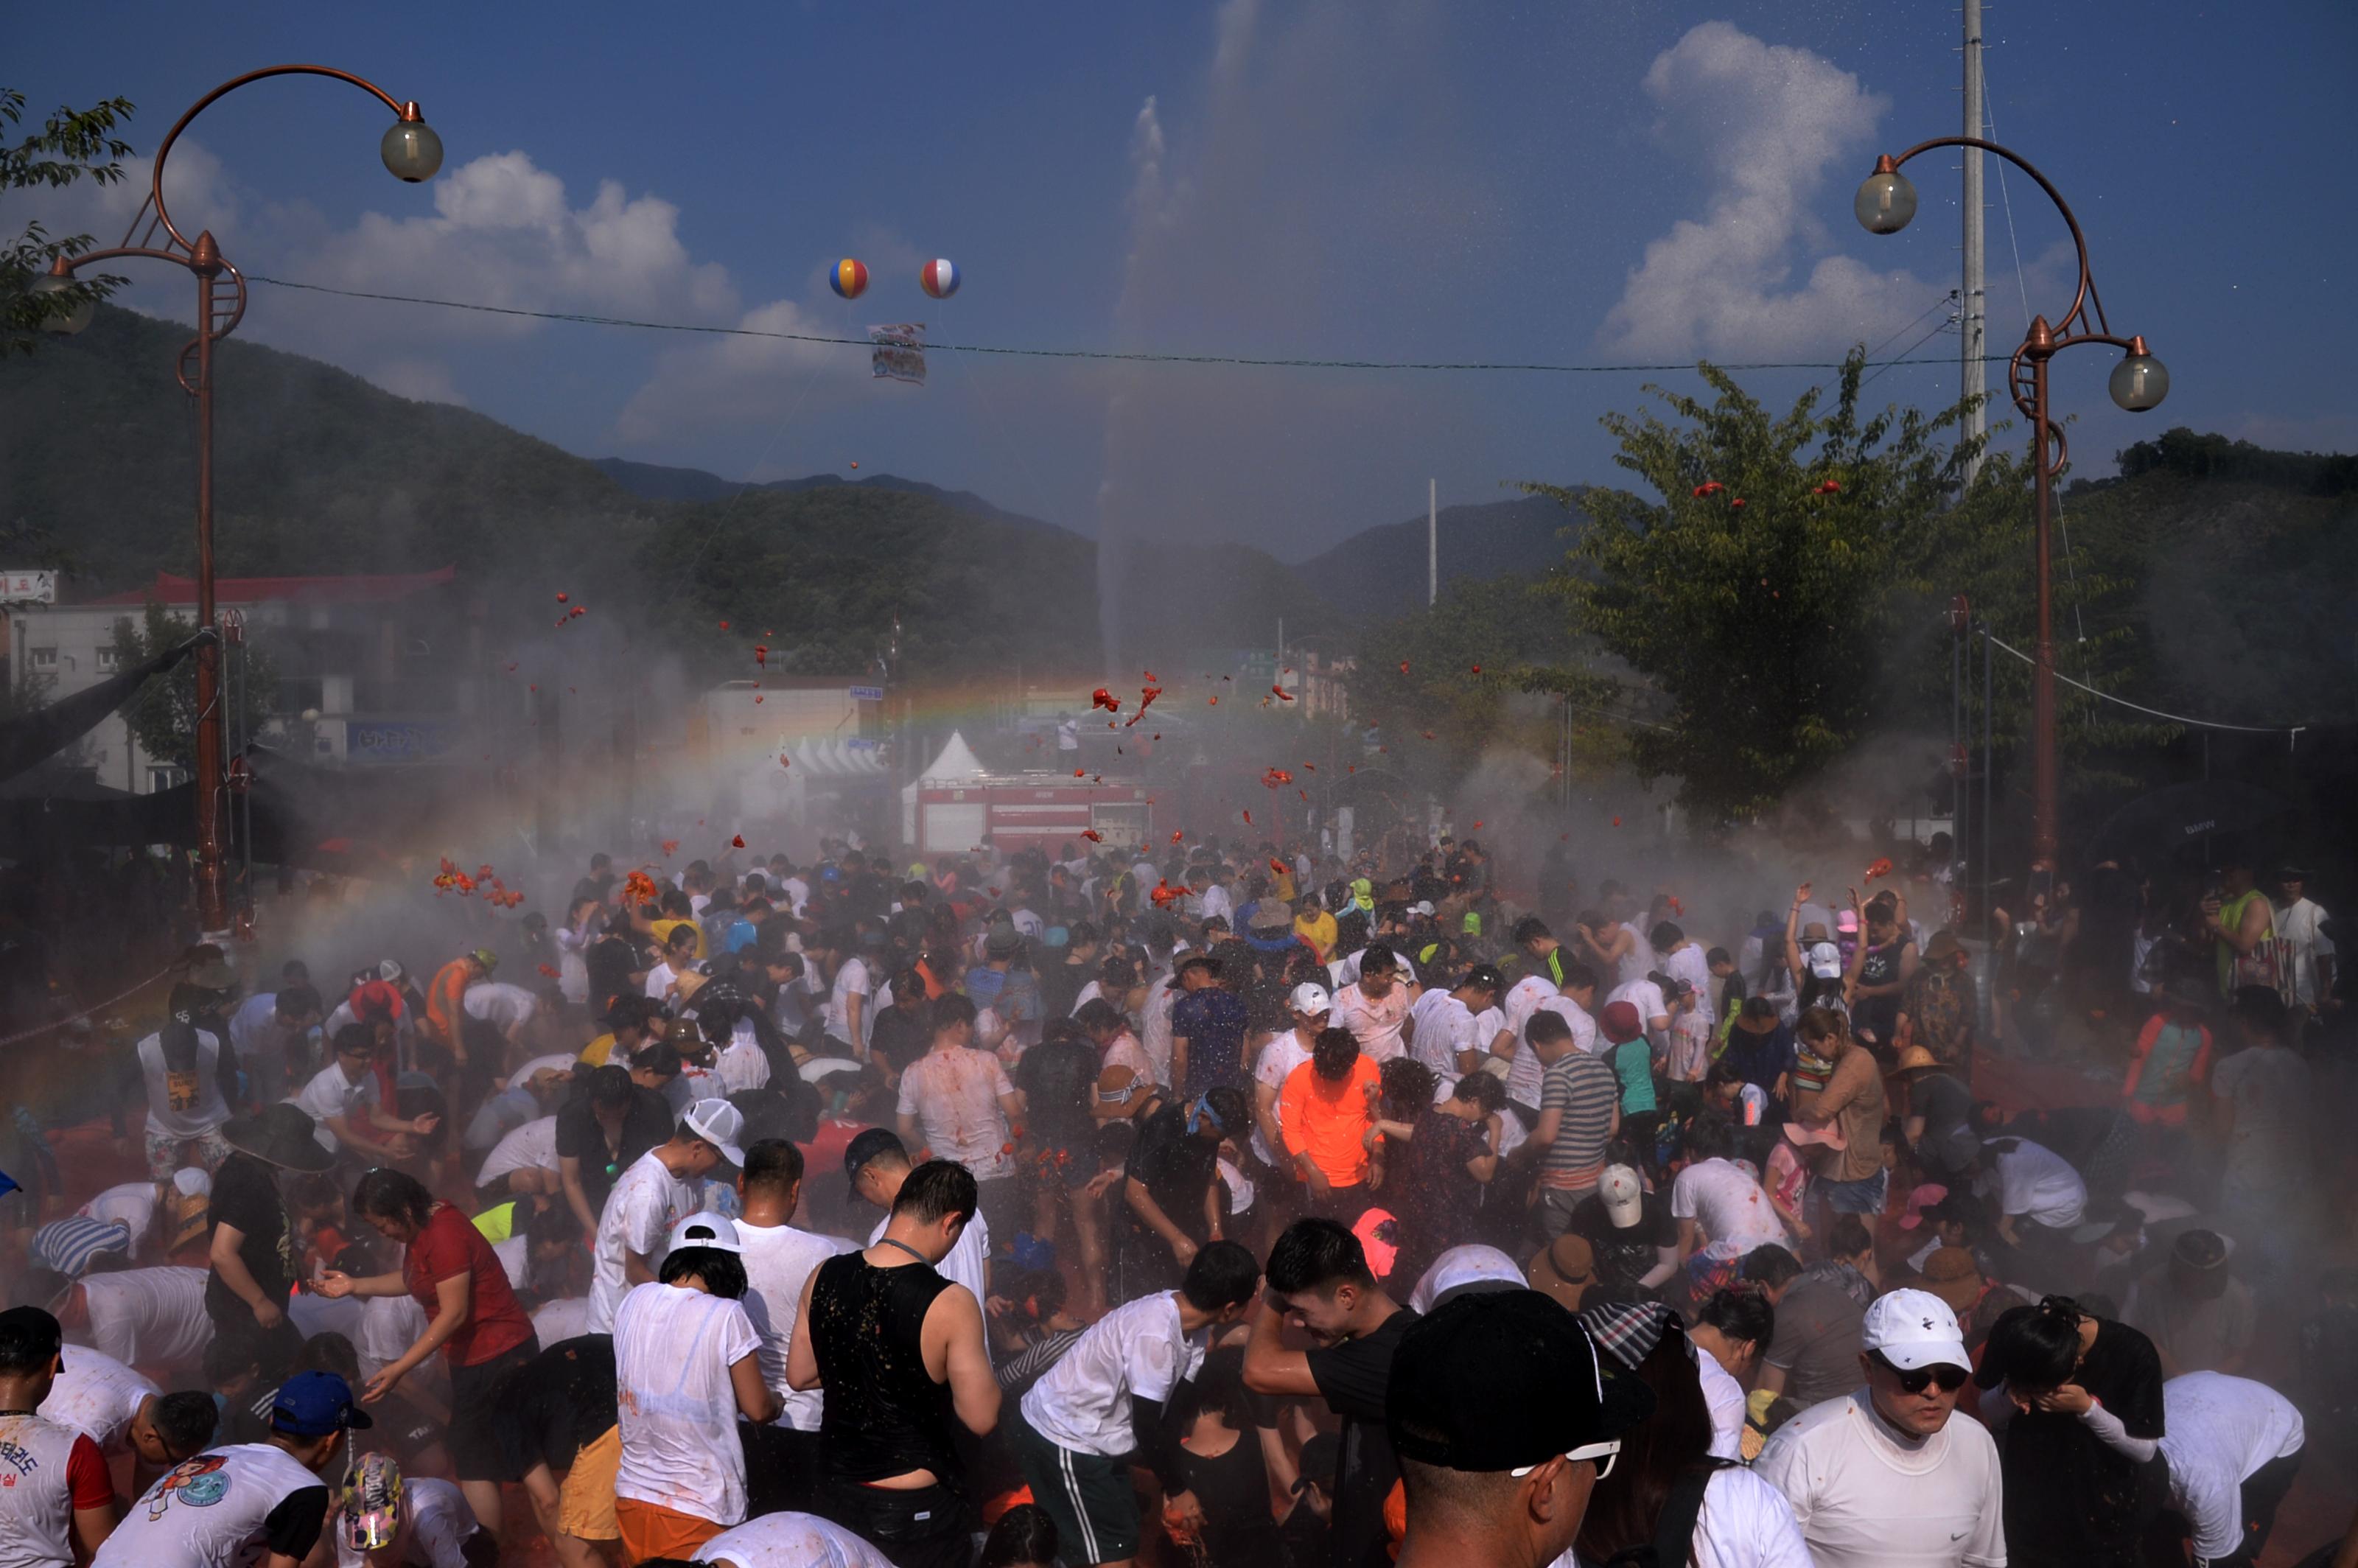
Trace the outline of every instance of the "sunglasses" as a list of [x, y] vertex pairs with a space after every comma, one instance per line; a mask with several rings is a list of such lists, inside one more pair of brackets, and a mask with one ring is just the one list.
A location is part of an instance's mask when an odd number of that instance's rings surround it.
[[[1574, 1448], [1563, 1456], [1569, 1462], [1590, 1460], [1597, 1463], [1596, 1479], [1601, 1482], [1612, 1473], [1622, 1447], [1619, 1439]], [[1536, 1465], [1511, 1469], [1508, 1472], [1511, 1477], [1519, 1479], [1528, 1476], [1541, 1466]]]
[[1911, 1369], [1897, 1368], [1877, 1351], [1872, 1355], [1876, 1364], [1896, 1379], [1904, 1391], [1912, 1395], [1923, 1393], [1929, 1386], [1937, 1383], [1943, 1392], [1954, 1392], [1963, 1388], [1972, 1374], [1969, 1368], [1943, 1363]]

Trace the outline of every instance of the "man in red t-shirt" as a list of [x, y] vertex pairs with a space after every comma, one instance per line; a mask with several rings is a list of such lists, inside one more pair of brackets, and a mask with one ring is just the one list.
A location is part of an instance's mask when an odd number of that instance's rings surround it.
[[114, 1487], [105, 1460], [89, 1435], [36, 1414], [61, 1368], [62, 1330], [56, 1317], [38, 1307], [25, 1306], [0, 1312], [0, 1538], [26, 1552], [18, 1561], [89, 1562], [115, 1524]]
[[375, 1403], [439, 1349], [446, 1358], [451, 1384], [451, 1411], [447, 1444], [460, 1487], [482, 1528], [496, 1538], [501, 1523], [500, 1485], [505, 1466], [494, 1434], [493, 1417], [499, 1386], [508, 1374], [534, 1359], [540, 1348], [531, 1320], [520, 1306], [492, 1247], [464, 1214], [434, 1199], [423, 1184], [399, 1170], [376, 1169], [364, 1175], [353, 1192], [352, 1209], [383, 1235], [406, 1248], [401, 1271], [361, 1279], [333, 1270], [323, 1274], [317, 1288], [326, 1297], [412, 1295], [427, 1314], [428, 1328], [400, 1357], [385, 1366], [368, 1384], [363, 1402]]

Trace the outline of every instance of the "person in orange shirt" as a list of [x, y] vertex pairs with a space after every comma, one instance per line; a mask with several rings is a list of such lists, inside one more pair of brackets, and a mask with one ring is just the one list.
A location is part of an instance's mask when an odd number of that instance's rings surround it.
[[1352, 1225], [1371, 1201], [1368, 1195], [1381, 1182], [1381, 1165], [1370, 1136], [1379, 1112], [1379, 1074], [1377, 1064], [1361, 1054], [1357, 1040], [1347, 1028], [1323, 1029], [1313, 1044], [1311, 1060], [1293, 1069], [1280, 1093], [1282, 1136], [1299, 1178], [1308, 1185], [1312, 1212]]
[[464, 994], [470, 987], [488, 978], [498, 963], [497, 955], [487, 948], [478, 948], [459, 957], [437, 972], [427, 989], [425, 1031], [429, 1038], [448, 1049], [460, 1066], [466, 1062], [466, 1047], [463, 1036]]

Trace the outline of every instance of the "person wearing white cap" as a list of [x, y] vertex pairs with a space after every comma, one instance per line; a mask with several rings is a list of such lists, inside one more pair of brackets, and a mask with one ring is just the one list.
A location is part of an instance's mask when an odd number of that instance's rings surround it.
[[737, 1225], [726, 1217], [693, 1212], [669, 1228], [659, 1280], [631, 1289], [613, 1315], [613, 1339], [621, 1453], [615, 1485], [616, 1512], [627, 1561], [697, 1557], [702, 1542], [746, 1519], [748, 1487], [738, 1420], [763, 1425], [780, 1414], [781, 1403], [762, 1372], [759, 1335], [741, 1303], [748, 1285]]
[[1523, 1289], [1529, 1286], [1522, 1267], [1506, 1253], [1492, 1246], [1468, 1243], [1451, 1248], [1439, 1254], [1417, 1281], [1406, 1303], [1420, 1316], [1459, 1294], [1484, 1290]]
[[1254, 1129], [1249, 1144], [1253, 1166], [1247, 1171], [1260, 1198], [1265, 1239], [1272, 1240], [1298, 1213], [1300, 1184], [1293, 1180], [1293, 1161], [1284, 1152], [1281, 1095], [1286, 1079], [1295, 1068], [1309, 1061], [1317, 1037], [1326, 1025], [1333, 1002], [1329, 991], [1316, 983], [1305, 982], [1296, 986], [1287, 1000], [1293, 1027], [1270, 1037], [1261, 1046], [1254, 1069]]
[[654, 1148], [623, 1172], [606, 1199], [597, 1229], [589, 1314], [590, 1333], [611, 1333], [616, 1311], [630, 1288], [656, 1280], [671, 1228], [705, 1206], [705, 1177], [723, 1164], [742, 1167], [742, 1114], [725, 1099], [706, 1099], [693, 1102], [680, 1118], [672, 1139]]
[[1815, 1405], [1772, 1434], [1753, 1469], [1786, 1495], [1818, 1568], [1999, 1568], [2006, 1563], [2001, 1469], [1996, 1441], [1979, 1422], [1952, 1419], [1960, 1391], [1971, 1377], [1971, 1365], [1955, 1316], [1942, 1301], [1926, 1292], [1901, 1288], [1876, 1299], [1863, 1321], [1861, 1360], [1866, 1384], [1849, 1396]]

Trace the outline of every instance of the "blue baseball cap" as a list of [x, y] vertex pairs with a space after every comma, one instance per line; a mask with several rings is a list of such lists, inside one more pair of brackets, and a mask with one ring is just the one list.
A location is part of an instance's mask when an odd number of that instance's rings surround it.
[[358, 1408], [349, 1384], [340, 1376], [323, 1369], [298, 1373], [281, 1385], [273, 1401], [271, 1426], [277, 1433], [304, 1437], [321, 1437], [341, 1429], [367, 1429], [373, 1425], [372, 1418]]

